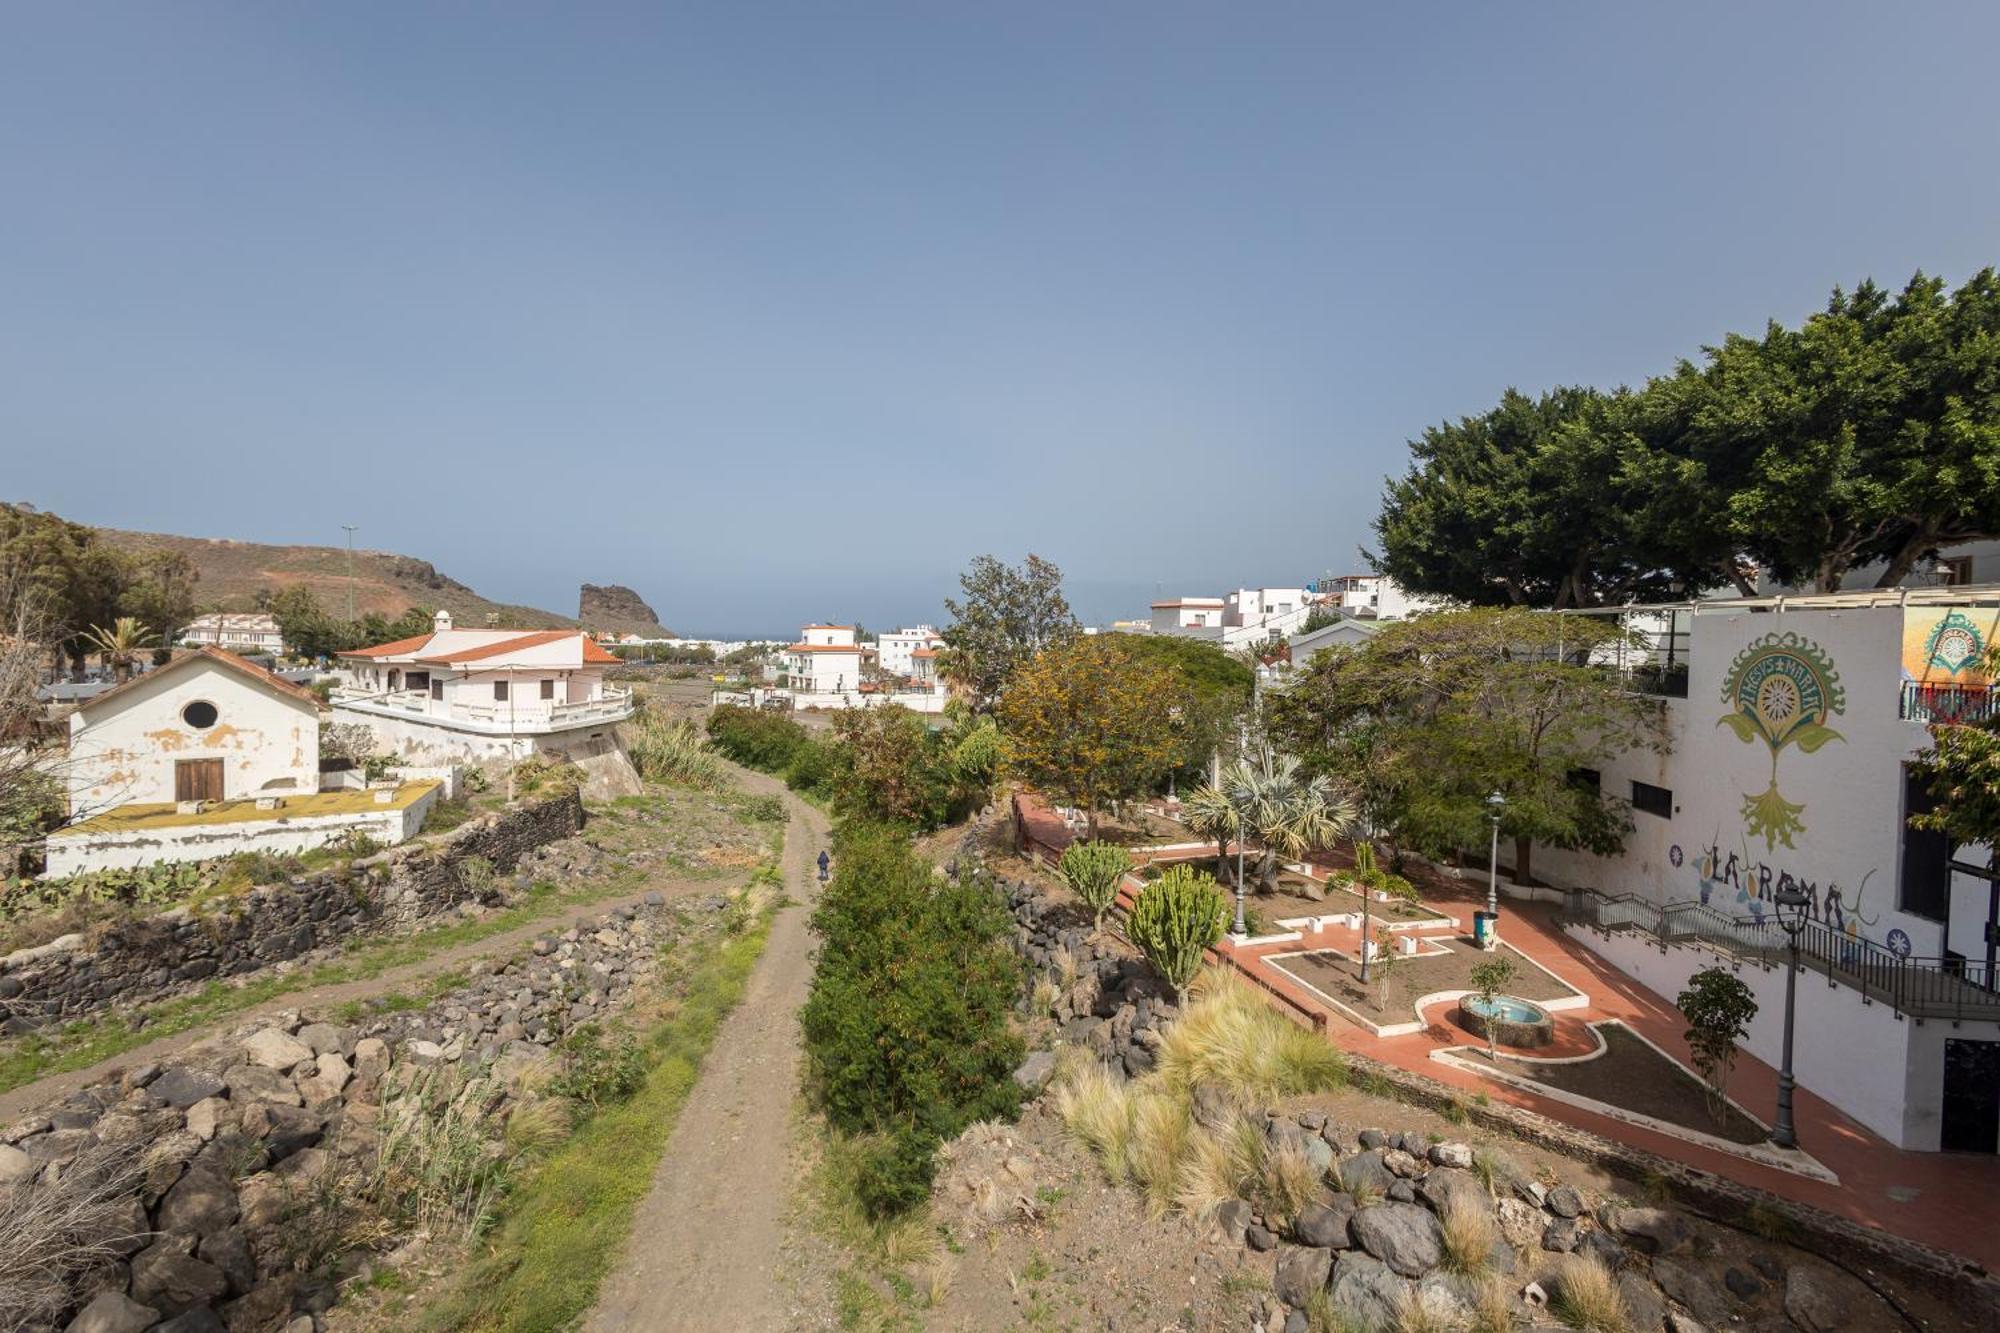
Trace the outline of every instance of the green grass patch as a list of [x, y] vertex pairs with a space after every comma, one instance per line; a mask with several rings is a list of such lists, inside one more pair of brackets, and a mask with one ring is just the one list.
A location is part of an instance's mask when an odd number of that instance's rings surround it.
[[563, 914], [575, 905], [636, 893], [644, 877], [636, 871], [624, 871], [607, 879], [566, 889], [549, 882], [536, 883], [509, 907], [489, 917], [437, 926], [405, 936], [363, 944], [324, 964], [280, 976], [266, 976], [242, 984], [216, 980], [198, 991], [125, 1013], [70, 1023], [50, 1032], [33, 1034], [0, 1048], [0, 1093], [55, 1073], [89, 1067], [147, 1043], [207, 1025], [291, 993], [323, 986], [371, 979], [391, 970], [420, 962], [435, 954]]
[[629, 1230], [636, 1205], [651, 1188], [653, 1172], [722, 1021], [738, 1002], [769, 935], [771, 916], [768, 912], [687, 969], [678, 1003], [642, 1038], [652, 1066], [642, 1086], [628, 1100], [603, 1107], [572, 1139], [513, 1187], [485, 1255], [473, 1264], [460, 1283], [427, 1313], [426, 1327], [527, 1333], [568, 1328], [589, 1309]]

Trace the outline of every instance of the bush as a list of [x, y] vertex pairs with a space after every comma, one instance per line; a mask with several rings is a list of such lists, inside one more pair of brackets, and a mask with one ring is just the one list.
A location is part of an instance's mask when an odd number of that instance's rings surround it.
[[1228, 917], [1228, 903], [1210, 876], [1178, 864], [1142, 889], [1127, 921], [1128, 934], [1163, 978], [1180, 993], [1200, 970], [1205, 951], [1221, 939]]
[[857, 1198], [869, 1219], [879, 1220], [904, 1214], [928, 1200], [935, 1173], [935, 1141], [920, 1132], [909, 1130], [884, 1136], [863, 1146], [857, 1155], [854, 1185]]
[[1062, 855], [1058, 869], [1064, 881], [1093, 912], [1100, 927], [1104, 916], [1115, 901], [1119, 886], [1131, 867], [1131, 856], [1122, 846], [1103, 842], [1079, 842], [1071, 845]]
[[[801, 1015], [812, 1097], [836, 1127], [852, 1134], [880, 1134], [921, 1144], [924, 1155], [977, 1120], [1010, 1116], [1018, 1106], [1019, 1088], [1010, 1077], [1024, 1050], [1010, 1020], [1022, 983], [1021, 970], [1006, 943], [1012, 921], [987, 887], [935, 879], [897, 827], [846, 823], [836, 838], [838, 870], [815, 910], [811, 924], [820, 944], [812, 988]], [[876, 1199], [903, 1198], [912, 1146], [904, 1144], [878, 1164]]]
[[781, 773], [787, 770], [797, 750], [810, 739], [802, 726], [788, 717], [760, 710], [731, 705], [712, 710], [706, 727], [709, 738], [724, 755], [737, 762], [764, 772]]
[[648, 1069], [645, 1056], [636, 1039], [626, 1032], [609, 1042], [595, 1023], [585, 1023], [565, 1035], [555, 1048], [560, 1070], [547, 1083], [547, 1091], [589, 1107], [593, 1112], [607, 1104], [626, 1099], [643, 1083]]
[[845, 767], [845, 752], [838, 744], [809, 737], [801, 739], [784, 770], [784, 776], [788, 787], [805, 795], [822, 799], [831, 799], [838, 789]]
[[838, 809], [847, 817], [907, 824], [923, 832], [940, 826], [950, 817], [953, 793], [952, 757], [942, 733], [931, 732], [920, 715], [895, 705], [843, 713], [834, 719], [834, 730], [846, 762], [835, 772], [834, 785]]
[[1684, 1035], [1690, 1049], [1693, 1064], [1703, 1078], [1709, 1111], [1720, 1124], [1726, 1117], [1727, 1083], [1741, 1043], [1759, 1008], [1750, 986], [1724, 968], [1712, 967], [1695, 973], [1675, 1002], [1690, 1024]]

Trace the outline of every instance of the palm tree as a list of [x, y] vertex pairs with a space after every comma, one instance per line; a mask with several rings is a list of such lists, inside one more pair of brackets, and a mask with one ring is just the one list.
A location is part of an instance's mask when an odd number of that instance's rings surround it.
[[1225, 883], [1233, 883], [1228, 866], [1228, 844], [1238, 837], [1242, 824], [1240, 811], [1226, 786], [1203, 785], [1182, 799], [1181, 820], [1194, 832], [1205, 838], [1214, 840], [1217, 845], [1217, 881]]
[[1223, 787], [1241, 810], [1244, 830], [1264, 846], [1257, 877], [1259, 892], [1275, 892], [1279, 858], [1299, 859], [1330, 845], [1354, 826], [1354, 807], [1325, 776], [1303, 774], [1297, 758], [1276, 755], [1266, 748], [1252, 761], [1238, 761], [1224, 775]]
[[112, 670], [115, 681], [123, 682], [131, 677], [133, 664], [139, 653], [155, 646], [155, 636], [135, 617], [123, 616], [117, 618], [110, 629], [94, 626], [86, 637], [91, 647], [101, 654]]

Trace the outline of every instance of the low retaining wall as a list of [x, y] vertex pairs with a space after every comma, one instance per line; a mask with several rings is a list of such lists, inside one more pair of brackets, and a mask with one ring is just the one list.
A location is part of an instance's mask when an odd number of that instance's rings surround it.
[[379, 845], [394, 846], [414, 838], [443, 790], [440, 782], [404, 806], [384, 806], [378, 810], [317, 816], [305, 815], [109, 832], [70, 831], [49, 838], [46, 845], [46, 876], [59, 877], [103, 869], [135, 869], [162, 863], [212, 860], [240, 853], [262, 853], [279, 856], [311, 852], [347, 837], [367, 837]]
[[88, 1016], [113, 1006], [146, 1003], [212, 978], [244, 974], [351, 937], [402, 928], [496, 892], [494, 877], [466, 873], [465, 862], [477, 856], [498, 873], [509, 872], [526, 852], [580, 832], [584, 818], [580, 797], [570, 794], [471, 822], [438, 843], [410, 845], [209, 904], [202, 910], [180, 908], [106, 928], [93, 939], [74, 934], [0, 959], [0, 1032], [18, 1034], [52, 1022]]

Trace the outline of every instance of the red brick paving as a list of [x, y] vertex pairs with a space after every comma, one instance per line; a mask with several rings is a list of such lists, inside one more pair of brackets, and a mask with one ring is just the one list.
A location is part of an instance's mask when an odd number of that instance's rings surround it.
[[[1353, 952], [1357, 931], [1335, 927], [1305, 941], [1239, 949], [1226, 939], [1218, 951], [1263, 984], [1307, 1010], [1328, 1013], [1327, 1034], [1337, 1044], [1431, 1078], [1525, 1108], [1611, 1139], [1973, 1259], [2000, 1270], [2000, 1225], [1994, 1224], [1991, 1200], [2000, 1189], [2000, 1157], [1914, 1152], [1897, 1148], [1803, 1087], [1795, 1092], [1795, 1121], [1803, 1149], [1840, 1178], [1837, 1186], [1760, 1164], [1432, 1061], [1432, 1051], [1478, 1041], [1448, 1022], [1448, 1004], [1431, 1005], [1425, 1031], [1381, 1039], [1352, 1023], [1262, 958], [1323, 944]], [[1555, 1011], [1556, 1045], [1536, 1054], [1584, 1054], [1598, 1047], [1585, 1024], [1610, 1017], [1623, 1021], [1685, 1064], [1689, 1062], [1682, 1020], [1673, 1006], [1560, 932], [1545, 905], [1502, 902], [1502, 939], [1591, 997], [1588, 1008]], [[1775, 1113], [1776, 1071], [1746, 1053], [1740, 1056], [1730, 1086], [1731, 1097], [1767, 1124]], [[1485, 903], [1483, 894], [1426, 884], [1423, 898], [1462, 918]]]

